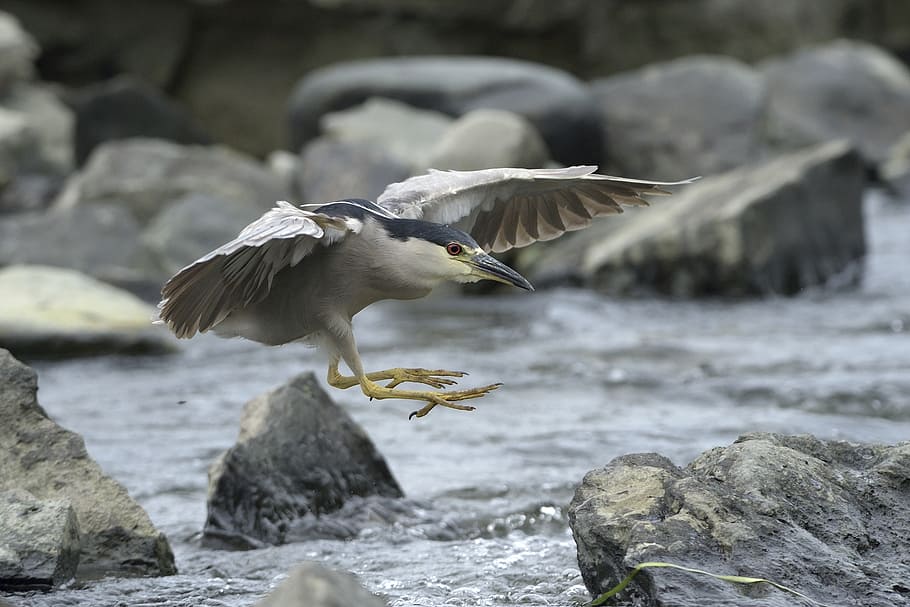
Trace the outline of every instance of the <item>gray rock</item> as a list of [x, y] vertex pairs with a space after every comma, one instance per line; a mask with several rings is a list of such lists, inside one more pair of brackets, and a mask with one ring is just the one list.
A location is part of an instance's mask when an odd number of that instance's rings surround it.
[[33, 62], [37, 57], [40, 50], [33, 37], [24, 31], [19, 21], [11, 14], [4, 12], [0, 12], [0, 93], [5, 92], [9, 86], [15, 83], [30, 79], [33, 73]]
[[89, 457], [81, 437], [51, 421], [36, 400], [37, 376], [32, 370], [15, 359], [6, 350], [0, 350], [0, 419], [5, 420], [0, 426], [0, 490], [23, 489], [41, 500], [69, 500], [78, 517], [81, 545], [78, 578], [121, 574], [166, 575], [175, 573], [174, 559], [166, 537], [155, 529], [144, 510], [130, 498], [123, 486], [104, 474], [96, 462]]
[[77, 163], [82, 164], [96, 147], [105, 141], [141, 137], [167, 140], [183, 144], [210, 144], [211, 140], [184, 110], [154, 87], [132, 76], [118, 76], [108, 81], [92, 85], [79, 91], [72, 99], [76, 115], [75, 140], [75, 154]]
[[437, 111], [417, 109], [401, 102], [382, 98], [372, 98], [360, 105], [324, 115], [320, 120], [321, 131], [328, 137], [341, 142], [367, 145], [385, 150], [399, 161], [411, 167], [424, 166], [427, 158], [435, 143], [446, 131], [453, 121], [450, 117]]
[[151, 261], [140, 240], [140, 228], [128, 209], [99, 204], [52, 210], [45, 213], [22, 213], [0, 217], [0, 265], [31, 264], [65, 267], [83, 272], [105, 281], [124, 286], [141, 288], [145, 283], [158, 284], [163, 275], [155, 272]]
[[37, 136], [28, 124], [27, 120], [19, 113], [0, 107], [0, 189], [8, 184], [20, 173], [27, 171], [32, 167], [28, 166], [38, 157], [39, 149]]
[[844, 137], [854, 143], [868, 164], [874, 166], [885, 159], [889, 149], [910, 126], [910, 70], [896, 59], [877, 47], [864, 43], [843, 40], [819, 47], [800, 51], [788, 57], [768, 62], [763, 68], [769, 92], [769, 106], [764, 133], [770, 145], [781, 148], [792, 148]]
[[55, 204], [62, 208], [101, 203], [121, 205], [130, 210], [142, 224], [146, 223], [170, 203], [188, 194], [194, 193], [252, 203], [265, 211], [276, 201], [287, 197], [279, 178], [251, 158], [221, 147], [185, 146], [161, 140], [143, 139], [126, 139], [107, 142], [96, 148], [78, 176], [70, 182]]
[[324, 393], [312, 372], [300, 375], [276, 390], [256, 398], [245, 405], [237, 443], [218, 458], [209, 472], [208, 514], [204, 531], [205, 537], [210, 544], [248, 548], [300, 539], [313, 520], [340, 509], [355, 497], [377, 496], [399, 498], [402, 492], [383, 459], [363, 430]]
[[309, 142], [302, 151], [297, 172], [297, 186], [301, 202], [313, 203], [357, 197], [375, 200], [388, 184], [401, 181], [409, 177], [411, 173], [411, 167], [390, 153], [386, 147], [375, 144], [336, 141], [325, 136]]
[[33, 156], [19, 159], [20, 168], [28, 171], [45, 173], [57, 176], [64, 176], [73, 170], [73, 143], [74, 119], [72, 110], [63, 103], [52, 89], [38, 84], [20, 83], [12, 87], [0, 101], [0, 105], [9, 110], [21, 115], [35, 141]]
[[304, 563], [295, 568], [281, 584], [267, 596], [256, 603], [256, 607], [342, 607], [349, 607], [355, 605], [362, 607], [384, 607], [387, 603], [363, 588], [352, 573], [333, 571], [315, 563]]
[[[579, 260], [575, 270], [577, 280], [610, 294], [656, 292], [675, 296], [793, 294], [808, 286], [823, 284], [853, 284], [860, 280], [865, 249], [862, 198], [865, 177], [862, 162], [849, 145], [843, 142], [833, 142], [772, 159], [757, 166], [744, 167], [679, 189], [674, 196], [649, 208], [628, 210], [620, 228], [612, 218], [593, 225], [579, 242], [586, 248], [574, 252]], [[556, 265], [543, 254], [537, 263]]]
[[[708, 450], [682, 470], [658, 454], [625, 455], [586, 475], [569, 506], [569, 519], [577, 545], [579, 565], [586, 586], [595, 597], [619, 582], [634, 565], [646, 561], [666, 561], [713, 572], [766, 578], [788, 586], [826, 604], [886, 607], [904, 603], [910, 564], [896, 555], [906, 554], [910, 528], [910, 506], [905, 494], [910, 477], [910, 443], [888, 446], [822, 441], [810, 436], [787, 436], [757, 433], [745, 435], [730, 446]], [[628, 602], [645, 606], [762, 605], [783, 607], [798, 604], [797, 598], [764, 585], [745, 587], [673, 570], [649, 569], [639, 574], [621, 597]]]
[[36, 589], [46, 590], [59, 585], [74, 578], [79, 563], [80, 541], [77, 519], [75, 513], [68, 500], [39, 500], [25, 490], [7, 490], [0, 492], [0, 590], [15, 591]]
[[262, 214], [262, 209], [252, 202], [232, 199], [221, 199], [202, 194], [190, 194], [173, 203], [155, 217], [144, 232], [142, 239], [146, 248], [153, 257], [156, 267], [167, 277], [217, 247], [235, 238], [244, 227]]
[[711, 175], [745, 164], [759, 155], [762, 117], [765, 101], [765, 89], [762, 76], [754, 69], [734, 59], [712, 56], [695, 56], [681, 59], [594, 81], [591, 86], [603, 116], [606, 143], [605, 158], [609, 173], [648, 179], [675, 180], [700, 175]]
[[[63, 178], [39, 173], [27, 173], [18, 175], [0, 191], [0, 215], [28, 212], [36, 212], [46, 210], [60, 191], [64, 182]], [[5, 248], [0, 243], [0, 249]]]
[[434, 145], [422, 168], [469, 170], [500, 167], [515, 167], [536, 168], [543, 167], [551, 162], [546, 145], [533, 125], [521, 116], [505, 110], [482, 109], [469, 112], [456, 121]]
[[0, 347], [8, 349], [20, 356], [70, 356], [115, 353], [172, 353], [175, 348], [172, 340], [165, 330], [151, 325], [156, 310], [131, 294], [71, 270], [44, 266], [13, 265], [0, 269], [0, 291], [4, 294], [0, 301]]
[[602, 148], [600, 118], [591, 94], [582, 83], [566, 72], [539, 64], [502, 58], [451, 56], [432, 57], [387, 58], [338, 64], [312, 72], [297, 85], [290, 102], [291, 141], [294, 148], [317, 136], [319, 120], [322, 115], [358, 104], [371, 97], [385, 97], [402, 101], [416, 107], [431, 109], [454, 116], [460, 116], [474, 109], [487, 108], [509, 110], [524, 117], [535, 126], [545, 141], [555, 160], [567, 164], [590, 163], [599, 161]]

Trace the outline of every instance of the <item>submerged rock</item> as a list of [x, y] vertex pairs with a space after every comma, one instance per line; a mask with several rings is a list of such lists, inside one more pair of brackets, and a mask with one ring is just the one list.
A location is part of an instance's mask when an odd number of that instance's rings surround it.
[[304, 373], [276, 390], [256, 398], [245, 405], [237, 443], [215, 461], [209, 472], [208, 514], [203, 535], [210, 544], [246, 548], [302, 539], [320, 516], [338, 511], [355, 497], [379, 496], [399, 499], [403, 494], [384, 460], [361, 427], [327, 396], [312, 373]]
[[[886, 607], [904, 602], [910, 564], [895, 555], [907, 554], [910, 531], [910, 504], [906, 496], [910, 473], [910, 443], [888, 446], [817, 440], [813, 437], [756, 433], [743, 436], [730, 446], [707, 451], [682, 470], [657, 453], [620, 456], [602, 469], [589, 472], [570, 503], [569, 517], [578, 550], [579, 565], [587, 588], [595, 597], [620, 581], [636, 563], [648, 561], [666, 561], [712, 572], [765, 578], [783, 584], [826, 604]], [[765, 585], [743, 586], [667, 569], [648, 569], [639, 574], [624, 593], [626, 599], [642, 606], [672, 605], [682, 607], [712, 604], [793, 606], [797, 599]]]
[[67, 356], [109, 353], [161, 353], [174, 351], [173, 343], [163, 330], [159, 331], [150, 325], [156, 310], [131, 294], [71, 270], [41, 266], [16, 265], [0, 269], [0, 345], [22, 356]]
[[128, 494], [124, 487], [104, 473], [86, 451], [83, 439], [77, 434], [61, 427], [50, 419], [37, 402], [37, 376], [32, 370], [15, 359], [5, 350], [0, 349], [0, 448], [0, 490], [26, 490], [40, 500], [68, 500], [77, 516], [81, 543], [78, 578], [89, 578], [104, 575], [168, 575], [176, 572], [173, 554], [164, 534], [155, 529], [144, 510]]
[[349, 607], [355, 605], [359, 607], [384, 607], [387, 603], [363, 588], [352, 574], [330, 570], [315, 563], [304, 563], [293, 570], [281, 584], [267, 596], [256, 603], [255, 607]]
[[0, 491], [0, 590], [18, 591], [35, 589], [46, 590], [59, 585], [74, 578], [79, 563], [80, 539], [76, 514], [68, 500], [39, 500], [27, 491], [19, 490]]
[[633, 209], [621, 217], [597, 223], [576, 239], [560, 243], [531, 263], [530, 279], [546, 284], [569, 278], [611, 294], [654, 292], [681, 297], [714, 295], [735, 296], [770, 294], [795, 294], [805, 287], [827, 283], [854, 284], [861, 279], [865, 240], [861, 199], [866, 175], [860, 157], [845, 142], [833, 142], [775, 158], [757, 166], [745, 167], [677, 189], [673, 197], [645, 209]]

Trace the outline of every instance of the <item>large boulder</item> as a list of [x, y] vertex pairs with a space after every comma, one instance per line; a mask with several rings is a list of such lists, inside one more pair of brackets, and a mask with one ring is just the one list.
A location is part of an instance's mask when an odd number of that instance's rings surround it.
[[359, 104], [371, 97], [385, 97], [402, 101], [416, 107], [435, 110], [454, 116], [460, 116], [474, 109], [487, 108], [507, 110], [523, 116], [535, 126], [545, 141], [555, 160], [568, 164], [590, 163], [599, 161], [602, 148], [600, 118], [591, 94], [581, 82], [566, 72], [543, 65], [503, 58], [452, 56], [389, 58], [342, 63], [311, 72], [297, 85], [290, 102], [291, 147], [296, 148], [319, 134], [319, 120], [324, 114]]
[[80, 538], [76, 514], [68, 500], [39, 500], [25, 490], [0, 490], [0, 590], [16, 591], [36, 589], [46, 590], [66, 582], [74, 578], [79, 564], [80, 548]]
[[40, 500], [68, 500], [77, 515], [81, 542], [78, 578], [89, 578], [104, 575], [168, 575], [176, 572], [173, 555], [166, 537], [153, 526], [145, 511], [128, 494], [124, 487], [104, 473], [86, 451], [83, 439], [77, 434], [61, 427], [49, 418], [36, 399], [37, 375], [4, 350], [0, 350], [0, 449], [0, 491], [16, 489], [28, 491]]
[[617, 218], [597, 223], [576, 239], [560, 243], [530, 262], [529, 277], [543, 284], [567, 280], [585, 284], [607, 293], [623, 295], [650, 292], [682, 297], [713, 295], [734, 296], [770, 294], [795, 294], [806, 287], [833, 281], [844, 286], [856, 283], [861, 277], [865, 244], [862, 198], [865, 176], [863, 162], [847, 143], [833, 142], [775, 158], [756, 166], [745, 167], [680, 188], [673, 196], [645, 209], [634, 209]]
[[681, 59], [594, 81], [591, 87], [603, 116], [606, 144], [605, 161], [610, 173], [640, 178], [674, 180], [700, 175], [711, 175], [740, 166], [757, 157], [760, 150], [760, 130], [765, 101], [765, 89], [762, 75], [749, 66], [731, 58], [712, 56], [695, 56]]
[[[595, 597], [620, 582], [634, 565], [647, 561], [666, 561], [711, 572], [765, 578], [781, 583], [825, 604], [887, 607], [904, 603], [910, 563], [894, 555], [907, 554], [910, 535], [910, 502], [906, 499], [910, 478], [910, 442], [888, 447], [819, 440], [810, 436], [786, 436], [756, 433], [743, 436], [730, 446], [709, 450], [682, 469], [658, 454], [625, 455], [586, 475], [569, 506], [569, 519], [577, 545], [579, 566], [586, 586]], [[790, 606], [796, 599], [768, 586], [744, 587], [668, 569], [649, 569], [639, 573], [621, 597], [636, 605], [692, 607], [710, 604]]]
[[301, 202], [314, 203], [357, 197], [374, 200], [382, 193], [388, 184], [405, 180], [411, 175], [412, 167], [408, 162], [402, 160], [382, 144], [366, 142], [340, 141], [327, 137], [320, 137], [306, 144], [301, 153], [295, 175], [297, 193]]
[[145, 224], [170, 203], [191, 193], [205, 194], [217, 198], [238, 200], [255, 204], [264, 211], [273, 206], [274, 202], [287, 197], [280, 179], [253, 159], [222, 147], [182, 145], [162, 140], [146, 139], [126, 139], [106, 142], [95, 149], [80, 173], [68, 185], [55, 204], [61, 208], [100, 203], [121, 205], [130, 210], [141, 223]]
[[313, 519], [338, 511], [353, 499], [375, 496], [399, 499], [403, 494], [387, 465], [366, 434], [343, 409], [332, 402], [312, 373], [304, 373], [275, 390], [245, 404], [237, 443], [221, 455], [211, 467], [209, 475], [208, 514], [203, 534], [210, 544], [247, 548], [301, 539], [314, 530]]
[[328, 569], [316, 563], [304, 563], [291, 571], [286, 579], [274, 590], [261, 600], [256, 603], [255, 607], [300, 607], [304, 605], [308, 607], [348, 607], [355, 605], [362, 607], [385, 607], [387, 603], [363, 588], [352, 574]]
[[800, 51], [790, 56], [766, 62], [762, 70], [766, 79], [769, 98], [769, 107], [765, 123], [765, 135], [770, 145], [785, 148], [799, 147], [837, 138], [850, 139], [871, 167], [886, 159], [889, 150], [902, 134], [910, 130], [910, 70], [897, 59], [879, 48], [865, 43], [842, 40], [827, 45]]
[[19, 356], [69, 356], [111, 353], [168, 353], [175, 349], [169, 336], [151, 325], [156, 310], [131, 294], [71, 270], [41, 266], [15, 265], [0, 269], [0, 346], [14, 352]]

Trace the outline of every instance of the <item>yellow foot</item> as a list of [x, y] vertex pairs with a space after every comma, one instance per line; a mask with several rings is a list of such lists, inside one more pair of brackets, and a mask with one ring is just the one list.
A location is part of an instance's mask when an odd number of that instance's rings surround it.
[[[385, 387], [394, 388], [403, 383], [418, 383], [442, 390], [447, 386], [457, 384], [455, 380], [448, 378], [457, 378], [464, 377], [467, 373], [459, 371], [453, 371], [440, 369], [436, 370], [431, 370], [419, 368], [395, 368], [391, 369], [373, 372], [366, 374], [367, 379], [373, 382], [391, 380]], [[330, 366], [328, 377], [329, 384], [337, 388], [346, 389], [359, 384], [357, 377], [338, 374], [337, 366]]]
[[[471, 411], [476, 408], [469, 405], [463, 405], [456, 402], [482, 397], [501, 386], [502, 384], [498, 383], [476, 388], [458, 391], [447, 392], [416, 391], [395, 389], [379, 385], [370, 380], [361, 383], [362, 390], [367, 397], [379, 399], [402, 399], [426, 401], [426, 405], [410, 414], [409, 418], [426, 416], [435, 406], [442, 406], [458, 410]], [[431, 371], [432, 375], [437, 376], [441, 374], [437, 371]]]

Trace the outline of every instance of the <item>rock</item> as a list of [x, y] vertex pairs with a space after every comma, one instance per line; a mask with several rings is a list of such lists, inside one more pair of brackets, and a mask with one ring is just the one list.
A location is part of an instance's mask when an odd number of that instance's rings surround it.
[[0, 188], [6, 187], [19, 173], [29, 170], [30, 166], [38, 157], [38, 142], [35, 134], [21, 114], [0, 107]]
[[299, 607], [305, 605], [309, 607], [349, 607], [353, 605], [364, 607], [385, 607], [387, 603], [369, 592], [360, 585], [356, 577], [349, 573], [334, 571], [315, 563], [305, 563], [295, 568], [281, 584], [267, 596], [256, 603], [256, 607]]
[[549, 151], [534, 126], [521, 116], [504, 110], [482, 109], [469, 112], [456, 121], [434, 145], [422, 168], [469, 170], [502, 167], [513, 167], [536, 168], [543, 167], [550, 163]]
[[0, 322], [0, 346], [14, 352], [19, 356], [66, 356], [109, 353], [165, 353], [174, 351], [173, 343], [164, 331], [157, 331], [150, 325], [156, 310], [131, 294], [71, 270], [41, 266], [17, 265], [0, 269]]
[[155, 261], [156, 266], [166, 278], [210, 251], [235, 238], [244, 227], [262, 214], [262, 209], [250, 201], [222, 199], [202, 194], [190, 194], [173, 203], [154, 218], [143, 234], [143, 242]]
[[272, 207], [275, 201], [287, 198], [279, 178], [251, 158], [221, 147], [185, 146], [161, 140], [143, 139], [126, 139], [107, 142], [96, 148], [76, 179], [72, 179], [54, 205], [62, 208], [101, 203], [121, 205], [130, 210], [141, 223], [146, 223], [171, 202], [192, 193], [252, 203], [264, 211]]
[[600, 118], [591, 94], [582, 83], [566, 72], [539, 64], [502, 58], [451, 56], [431, 57], [388, 58], [342, 63], [311, 72], [297, 85], [290, 102], [291, 145], [297, 147], [318, 135], [319, 120], [324, 114], [356, 105], [371, 97], [385, 97], [398, 100], [416, 107], [434, 110], [459, 117], [473, 109], [486, 108], [507, 110], [523, 116], [535, 126], [546, 143], [555, 160], [567, 164], [598, 163], [602, 148]]
[[0, 102], [3, 107], [19, 114], [23, 119], [34, 141], [32, 156], [20, 159], [20, 167], [27, 171], [44, 173], [61, 177], [71, 172], [73, 165], [73, 113], [50, 88], [35, 84], [21, 83], [12, 87]]
[[[0, 191], [0, 215], [16, 213], [45, 211], [60, 191], [64, 179], [46, 174], [32, 173], [18, 175]], [[6, 247], [0, 242], [0, 251]], [[4, 231], [0, 226], [0, 232]]]
[[208, 512], [204, 533], [209, 544], [246, 548], [302, 539], [295, 528], [306, 529], [313, 519], [340, 509], [354, 497], [378, 496], [400, 498], [402, 492], [383, 459], [363, 430], [324, 393], [312, 372], [300, 375], [276, 390], [256, 398], [245, 405], [237, 443], [221, 455], [211, 467], [209, 477]]
[[68, 500], [39, 500], [25, 490], [8, 490], [0, 492], [0, 591], [46, 590], [73, 579], [79, 563], [80, 539], [76, 515]]
[[[595, 597], [619, 582], [635, 564], [647, 561], [666, 561], [713, 572], [766, 578], [781, 583], [825, 604], [883, 607], [904, 603], [910, 563], [894, 555], [906, 554], [910, 529], [910, 506], [905, 495], [910, 476], [910, 443], [888, 446], [817, 440], [813, 437], [756, 433], [745, 435], [729, 446], [705, 452], [682, 470], [667, 459], [654, 453], [619, 456], [602, 469], [589, 472], [570, 503], [569, 519], [577, 545], [579, 565], [586, 586]], [[790, 606], [798, 600], [766, 585], [745, 587], [667, 569], [650, 569], [638, 574], [621, 598], [637, 605], [700, 606], [710, 604], [753, 604]]]
[[13, 15], [0, 11], [0, 94], [6, 91], [12, 84], [30, 79], [33, 73], [33, 64], [40, 50], [34, 39], [23, 29], [19, 21]]
[[677, 180], [699, 175], [712, 175], [744, 164], [758, 157], [761, 145], [761, 125], [766, 95], [762, 76], [754, 69], [734, 59], [712, 56], [695, 56], [681, 59], [594, 81], [591, 87], [603, 116], [606, 146], [605, 157], [608, 173], [648, 179]]
[[[77, 514], [81, 541], [81, 548], [78, 577], [84, 579], [105, 575], [168, 575], [176, 572], [173, 556], [166, 537], [154, 528], [146, 513], [128, 494], [122, 485], [104, 474], [96, 462], [88, 456], [82, 437], [54, 423], [36, 401], [37, 375], [4, 350], [0, 350], [0, 419], [5, 420], [0, 426], [0, 490], [18, 489], [28, 491], [40, 500], [68, 500]], [[10, 293], [4, 286], [2, 293]]]
[[[576, 280], [609, 294], [628, 294], [646, 291], [682, 297], [713, 295], [736, 296], [770, 294], [795, 294], [805, 287], [823, 284], [854, 284], [860, 279], [865, 245], [862, 208], [864, 168], [857, 154], [845, 142], [832, 142], [706, 179], [679, 189], [673, 197], [650, 208], [629, 210], [620, 229], [614, 220], [595, 223], [579, 242], [588, 245], [580, 253]], [[539, 264], [553, 263], [543, 254]], [[537, 280], [538, 274], [531, 270], [530, 276]]]
[[770, 145], [780, 148], [795, 148], [837, 138], [848, 138], [858, 149], [867, 163], [873, 166], [884, 160], [889, 149], [910, 126], [910, 70], [896, 59], [877, 47], [859, 42], [842, 40], [821, 47], [803, 50], [785, 58], [768, 62], [763, 68], [769, 93], [769, 105], [764, 133]]
[[45, 213], [27, 213], [0, 217], [0, 265], [25, 264], [47, 265], [71, 268], [108, 282], [141, 290], [149, 284], [158, 286], [163, 273], [154, 271], [149, 254], [142, 247], [139, 225], [127, 209], [114, 206], [99, 204], [52, 210]]
[[76, 161], [81, 165], [95, 148], [105, 141], [141, 137], [167, 140], [183, 144], [211, 144], [211, 138], [202, 131], [185, 111], [154, 87], [132, 76], [120, 76], [107, 81], [87, 87], [74, 96], [73, 103], [76, 112], [75, 149]]
[[388, 184], [402, 181], [410, 176], [410, 166], [390, 153], [387, 148], [377, 144], [336, 141], [325, 136], [309, 142], [302, 151], [297, 172], [297, 188], [301, 202], [312, 203], [357, 197], [375, 200]]
[[[434, 145], [443, 135], [453, 121], [450, 117], [436, 111], [420, 110], [401, 102], [379, 98], [371, 98], [361, 105], [322, 116], [320, 122], [322, 131], [331, 139], [350, 144], [363, 144], [385, 150], [398, 161], [410, 167], [423, 167]], [[345, 167], [350, 171], [353, 167]]]

